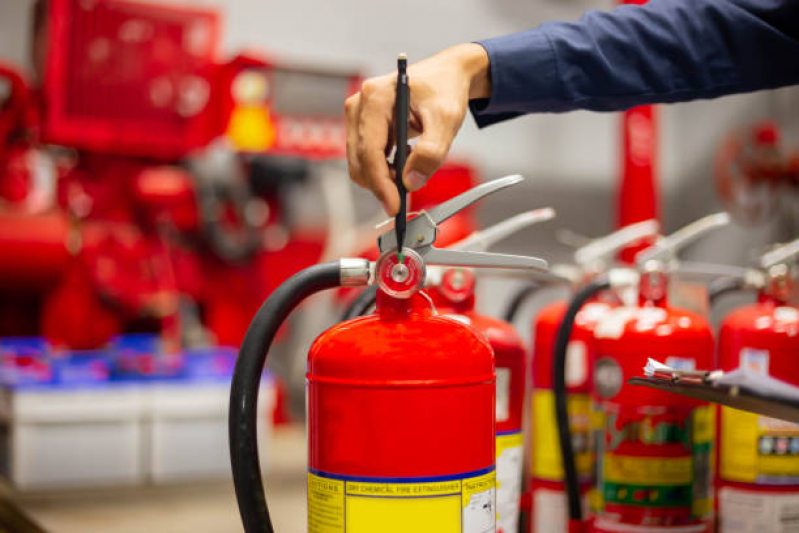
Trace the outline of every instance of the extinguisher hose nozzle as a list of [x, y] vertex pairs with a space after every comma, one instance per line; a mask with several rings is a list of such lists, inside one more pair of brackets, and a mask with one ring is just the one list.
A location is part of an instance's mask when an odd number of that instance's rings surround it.
[[598, 278], [577, 292], [571, 300], [558, 330], [553, 352], [553, 390], [556, 422], [563, 465], [564, 481], [566, 490], [569, 516], [570, 521], [582, 521], [583, 517], [582, 511], [581, 494], [568, 415], [566, 383], [566, 358], [569, 341], [576, 316], [584, 304], [600, 292], [608, 289], [612, 286], [607, 279]]
[[264, 303], [253, 318], [240, 348], [232, 379], [229, 412], [229, 434], [231, 461], [235, 491], [245, 533], [273, 533], [273, 529], [266, 501], [258, 454], [257, 437], [257, 409], [259, 388], [267, 355], [278, 329], [293, 309], [307, 297], [314, 293], [341, 285], [341, 263], [337, 261], [312, 266], [296, 274], [277, 288]]

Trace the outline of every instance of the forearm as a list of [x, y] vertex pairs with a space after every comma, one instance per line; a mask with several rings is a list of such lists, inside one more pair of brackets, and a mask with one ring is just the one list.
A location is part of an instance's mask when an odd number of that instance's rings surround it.
[[794, 0], [654, 0], [645, 6], [623, 6], [608, 12], [588, 11], [579, 21], [547, 23], [534, 30], [480, 42], [490, 58], [491, 98], [472, 101], [472, 110], [481, 125], [529, 112], [560, 112], [578, 109], [601, 111], [621, 110], [641, 104], [675, 102], [776, 87], [799, 82], [799, 3]]

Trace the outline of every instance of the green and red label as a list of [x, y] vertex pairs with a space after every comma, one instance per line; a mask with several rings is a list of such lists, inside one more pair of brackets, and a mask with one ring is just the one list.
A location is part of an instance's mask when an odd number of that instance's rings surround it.
[[714, 431], [714, 411], [709, 405], [696, 408], [670, 407], [625, 406], [604, 401], [600, 406], [594, 405], [595, 413], [591, 420], [595, 430], [598, 460], [597, 489], [590, 499], [598, 523], [650, 526], [687, 525], [700, 523], [711, 516], [712, 508], [712, 446]]

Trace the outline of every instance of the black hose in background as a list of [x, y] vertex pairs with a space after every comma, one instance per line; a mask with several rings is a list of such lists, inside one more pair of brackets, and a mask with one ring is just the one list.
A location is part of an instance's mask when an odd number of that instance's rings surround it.
[[504, 321], [512, 324], [515, 320], [516, 316], [528, 297], [534, 294], [537, 290], [541, 288], [541, 285], [537, 283], [531, 283], [526, 285], [514, 294], [503, 316]]
[[375, 305], [378, 286], [376, 285], [371, 285], [364, 289], [350, 304], [342, 315], [341, 322], [365, 315], [373, 305]]
[[340, 286], [340, 262], [331, 262], [312, 266], [296, 274], [277, 288], [264, 303], [253, 318], [240, 348], [232, 379], [229, 412], [229, 434], [231, 462], [235, 491], [245, 533], [273, 533], [273, 528], [269, 514], [262, 482], [257, 443], [257, 408], [259, 387], [267, 355], [277, 331], [290, 312], [306, 297], [322, 290]]
[[739, 277], [726, 277], [713, 281], [708, 287], [708, 298], [711, 309], [718, 299], [728, 293], [747, 290], [747, 287], [744, 279]]
[[570, 520], [579, 521], [583, 520], [580, 490], [567, 407], [566, 380], [566, 360], [567, 348], [576, 316], [584, 304], [598, 293], [610, 288], [610, 284], [607, 280], [599, 278], [580, 289], [572, 298], [558, 330], [553, 352], [553, 390], [557, 428], [563, 464], [564, 480], [567, 495], [569, 516]]

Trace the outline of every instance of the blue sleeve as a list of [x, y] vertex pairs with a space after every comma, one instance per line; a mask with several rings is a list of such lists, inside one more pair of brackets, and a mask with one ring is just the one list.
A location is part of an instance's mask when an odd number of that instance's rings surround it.
[[489, 54], [492, 86], [491, 99], [473, 100], [470, 105], [478, 125], [483, 126], [530, 112], [563, 112], [572, 110], [617, 111], [644, 104], [676, 102], [772, 88], [799, 83], [799, 0], [653, 0], [643, 6], [621, 6], [609, 11], [588, 11], [576, 22], [549, 22], [532, 30], [479, 42]]

